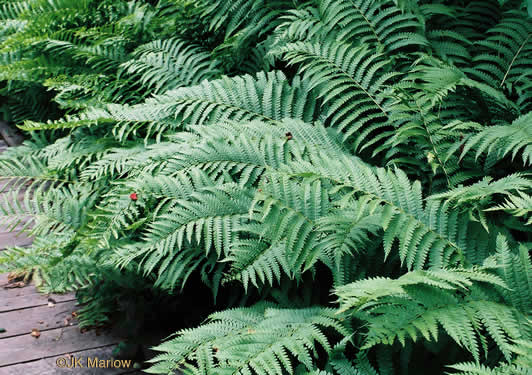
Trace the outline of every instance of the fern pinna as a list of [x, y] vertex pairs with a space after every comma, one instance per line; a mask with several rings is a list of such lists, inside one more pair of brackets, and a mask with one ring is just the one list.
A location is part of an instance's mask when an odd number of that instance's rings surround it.
[[0, 1], [0, 119], [27, 132], [24, 144], [0, 154], [2, 224], [9, 229], [27, 231], [36, 237], [32, 246], [8, 249], [0, 254], [0, 269], [21, 271], [44, 291], [76, 290], [84, 304], [79, 316], [84, 327], [112, 323], [121, 300], [147, 294], [179, 302], [202, 283], [211, 295], [193, 295], [205, 321], [197, 327], [184, 326], [173, 336], [153, 348], [159, 353], [146, 364], [147, 373], [274, 375], [525, 374], [532, 373], [532, 265], [530, 260], [532, 212], [532, 157], [531, 76], [532, 48], [530, 8], [524, 1], [334, 0], [288, 1], [142, 1]]

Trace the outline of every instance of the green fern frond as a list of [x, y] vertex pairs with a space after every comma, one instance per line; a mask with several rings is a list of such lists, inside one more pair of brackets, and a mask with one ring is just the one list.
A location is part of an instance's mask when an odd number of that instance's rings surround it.
[[[473, 185], [455, 188], [444, 193], [437, 194], [429, 197], [428, 200], [441, 200], [455, 207], [466, 208], [473, 214], [478, 215], [478, 219], [482, 221], [487, 230], [487, 224], [484, 212], [504, 209], [516, 213], [516, 216], [526, 216], [527, 210], [526, 199], [522, 200], [518, 197], [532, 190], [532, 184], [527, 175], [517, 173], [502, 178], [495, 181], [491, 177], [486, 177]], [[499, 196], [507, 198], [508, 206], [493, 206], [493, 202]], [[519, 203], [524, 203], [521, 209], [518, 207], [511, 208], [511, 204], [516, 204]], [[526, 198], [526, 195], [522, 197]]]
[[362, 150], [374, 144], [381, 138], [367, 139], [371, 134], [388, 126], [387, 121], [388, 112], [387, 107], [388, 102], [382, 96], [385, 86], [391, 83], [394, 77], [399, 74], [390, 70], [390, 62], [382, 53], [378, 53], [364, 45], [355, 48], [350, 44], [334, 41], [323, 42], [300, 42], [288, 44], [279, 49], [278, 53], [291, 64], [300, 64], [300, 72], [305, 72], [311, 88], [316, 87], [325, 108], [325, 114], [332, 127], [343, 135], [344, 140], [353, 139], [355, 150]]
[[317, 241], [316, 220], [325, 215], [329, 210], [329, 199], [327, 190], [323, 188], [320, 182], [316, 181], [311, 184], [300, 184], [284, 176], [269, 173], [261, 180], [260, 188], [255, 197], [254, 205], [261, 204], [256, 208], [265, 233], [269, 232], [273, 249], [279, 244], [283, 244], [285, 248], [284, 252], [287, 257], [286, 261], [293, 273], [297, 273], [299, 269], [307, 270], [316, 262], [320, 254], [320, 249], [316, 245]]
[[532, 224], [532, 196], [522, 192], [519, 192], [515, 195], [509, 195], [504, 203], [502, 203], [497, 206], [486, 209], [486, 211], [504, 211], [514, 216], [524, 218], [526, 221], [526, 225]]
[[[513, 86], [519, 87], [525, 82], [530, 79], [530, 73], [528, 67], [532, 62], [532, 21], [519, 11], [510, 11], [505, 14], [500, 23], [487, 31], [487, 37], [483, 40], [475, 43], [480, 52], [473, 59], [474, 68], [468, 71], [472, 76], [477, 77], [486, 83], [495, 87], [506, 87], [512, 90]], [[529, 108], [530, 104], [527, 99], [520, 99], [523, 109]]]
[[463, 158], [465, 154], [472, 150], [476, 150], [475, 156], [477, 159], [483, 154], [492, 155], [496, 156], [499, 160], [511, 154], [512, 160], [518, 155], [520, 155], [525, 166], [532, 164], [532, 112], [518, 118], [511, 125], [499, 125], [488, 128], [470, 137], [464, 145], [460, 158]]
[[330, 28], [336, 27], [338, 31], [337, 39], [355, 41], [364, 44], [374, 44], [389, 53], [395, 53], [405, 47], [417, 47], [429, 44], [420, 32], [421, 26], [417, 19], [411, 15], [403, 12], [392, 1], [382, 0], [321, 0], [319, 6], [324, 16], [323, 22]]
[[356, 159], [343, 155], [312, 155], [311, 162], [299, 161], [291, 164], [288, 170], [291, 175], [328, 180], [340, 189], [347, 189], [346, 194], [355, 195], [372, 202], [373, 210], [382, 205], [381, 225], [384, 230], [383, 244], [386, 257], [390, 254], [395, 241], [399, 242], [399, 255], [402, 263], [410, 269], [423, 268], [428, 258], [431, 266], [440, 267], [462, 261], [470, 246], [476, 246], [467, 241], [468, 218], [455, 211], [449, 212], [448, 207], [431, 200], [425, 206], [422, 198], [421, 185], [417, 182], [411, 183], [401, 169], [394, 172], [383, 169], [373, 169]]
[[31, 5], [31, 1], [14, 1], [10, 2], [4, 3], [0, 5], [0, 18], [3, 20], [15, 19], [25, 12], [29, 10]]
[[301, 363], [308, 370], [312, 370], [318, 346], [328, 352], [332, 350], [330, 341], [325, 335], [324, 330], [331, 330], [347, 337], [349, 330], [337, 318], [332, 309], [314, 307], [303, 309], [282, 309], [263, 303], [249, 308], [232, 309], [212, 314], [206, 324], [195, 329], [181, 331], [177, 337], [154, 348], [162, 353], [150, 361], [156, 364], [148, 370], [149, 373], [166, 374], [176, 370], [181, 370], [188, 374], [248, 374], [252, 373], [281, 375], [287, 372], [294, 373], [295, 363]]
[[512, 375], [517, 374], [530, 375], [532, 372], [532, 368], [530, 364], [526, 365], [513, 364], [501, 363], [496, 367], [492, 368], [481, 364], [469, 362], [447, 366], [460, 372], [454, 372], [451, 374], [462, 375]]
[[211, 62], [209, 54], [200, 47], [188, 44], [180, 39], [174, 38], [165, 40], [157, 40], [141, 46], [136, 49], [132, 55], [132, 59], [122, 64], [122, 68], [129, 74], [137, 76], [142, 84], [149, 89], [153, 88], [155, 94], [161, 93], [178, 87], [196, 85], [205, 79], [210, 80], [217, 77], [220, 73], [216, 66], [216, 61]]
[[169, 91], [165, 93], [136, 106], [127, 106], [109, 105], [102, 109], [95, 108], [83, 114], [82, 118], [93, 119], [110, 119], [127, 124], [133, 122], [152, 124], [156, 127], [166, 126], [166, 122], [176, 119], [182, 124], [203, 125], [227, 121], [242, 122], [256, 120], [268, 122], [276, 122], [286, 118], [302, 119], [307, 122], [311, 122], [316, 118], [315, 97], [307, 82], [295, 77], [291, 83], [287, 79], [281, 71], [266, 73], [258, 73], [255, 77], [248, 75], [209, 81], [204, 81], [196, 86], [184, 87]]
[[498, 266], [497, 271], [498, 274], [511, 289], [505, 291], [504, 296], [513, 306], [521, 311], [525, 314], [529, 314], [532, 310], [532, 265], [528, 250], [525, 245], [520, 245], [516, 252], [511, 250], [505, 237], [500, 234], [497, 238], [497, 254], [494, 256]]
[[[508, 361], [512, 356], [512, 346], [510, 340], [520, 340], [525, 334], [519, 328], [521, 321], [516, 311], [505, 305], [491, 301], [457, 298], [454, 292], [457, 288], [467, 290], [475, 283], [481, 282], [504, 287], [506, 286], [500, 278], [480, 271], [470, 270], [435, 270], [410, 272], [396, 280], [384, 279], [368, 279], [341, 287], [336, 292], [340, 299], [341, 311], [356, 309], [356, 315], [369, 323], [368, 334], [363, 347], [368, 349], [380, 343], [391, 345], [397, 339], [404, 345], [407, 338], [415, 341], [420, 338], [438, 340], [438, 328], [440, 324], [448, 335], [459, 345], [471, 353], [478, 362], [480, 357], [480, 342], [484, 342], [485, 338], [481, 332], [483, 327]], [[424, 288], [411, 288], [416, 284], [423, 284]]]
[[94, 162], [90, 164], [85, 168], [83, 170], [80, 176], [83, 181], [89, 181], [98, 179], [104, 177], [109, 177], [118, 176], [128, 171], [133, 167], [137, 166], [137, 160], [136, 156], [140, 153], [144, 152], [146, 149], [144, 145], [137, 145], [130, 148], [111, 148], [107, 149], [105, 155], [99, 158]]
[[317, 220], [317, 227], [319, 232], [323, 234], [319, 245], [323, 254], [323, 259], [331, 269], [339, 268], [345, 255], [353, 256], [363, 251], [370, 241], [370, 234], [375, 234], [381, 230], [380, 219], [383, 212], [375, 212], [369, 199], [362, 199], [358, 201], [353, 201], [339, 207], [328, 215]]

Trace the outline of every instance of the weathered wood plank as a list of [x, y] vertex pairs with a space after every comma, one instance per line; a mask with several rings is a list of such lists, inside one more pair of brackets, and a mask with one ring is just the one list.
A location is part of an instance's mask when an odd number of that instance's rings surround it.
[[21, 233], [10, 232], [6, 233], [0, 233], [0, 249], [4, 249], [8, 247], [19, 246], [28, 246], [33, 242], [33, 238], [28, 236], [26, 233]]
[[128, 368], [126, 363], [122, 362], [125, 366], [122, 368], [100, 368], [88, 367], [88, 358], [91, 358], [90, 366], [93, 366], [94, 358], [106, 360], [114, 358], [112, 354], [115, 344], [101, 348], [74, 353], [70, 353], [74, 358], [83, 359], [77, 364], [81, 363], [84, 367], [68, 368], [62, 368], [57, 366], [58, 358], [60, 362], [63, 360], [59, 358], [66, 358], [68, 366], [72, 363], [70, 357], [65, 355], [48, 358], [32, 362], [9, 366], [1, 368], [2, 374], [9, 375], [44, 375], [67, 374], [86, 375], [103, 374], [108, 375], [131, 374], [141, 374], [141, 372], [133, 369], [134, 362], [132, 360]]
[[[8, 298], [12, 298], [25, 296], [39, 293], [36, 287], [32, 284], [28, 284], [24, 287], [17, 287], [7, 288], [3, 286], [6, 285], [2, 282], [0, 282], [0, 300]], [[11, 285], [13, 284], [8, 284]]]
[[35, 328], [41, 331], [63, 327], [77, 324], [71, 313], [77, 310], [76, 301], [69, 301], [61, 303], [57, 303], [53, 307], [41, 306], [27, 309], [17, 310], [0, 314], [0, 323], [6, 331], [5, 333], [0, 333], [0, 348], [2, 345], [2, 339], [30, 333]]
[[16, 146], [21, 144], [24, 140], [24, 136], [21, 131], [17, 127], [12, 124], [9, 124], [3, 121], [0, 121], [0, 135], [4, 141], [8, 146]]
[[17, 234], [23, 230], [25, 230], [25, 233], [28, 237], [28, 231], [30, 231], [34, 224], [33, 222], [28, 223], [29, 219], [25, 219], [25, 220], [18, 223], [16, 227], [12, 228], [13, 223], [9, 223], [3, 222], [0, 219], [0, 234], [6, 234], [11, 233], [16, 235]]
[[9, 178], [3, 177], [5, 178], [0, 178], [0, 191], [1, 193], [5, 193], [11, 190], [20, 188], [20, 186], [22, 182], [17, 180], [13, 178]]
[[118, 343], [120, 339], [110, 334], [107, 334], [98, 336], [95, 331], [89, 331], [82, 334], [77, 326], [69, 326], [71, 327], [59, 328], [41, 332], [40, 338], [34, 338], [29, 334], [0, 340], [0, 367], [4, 366], [17, 364], [76, 352], [86, 350], [98, 348], [104, 346]]
[[[38, 292], [35, 286], [31, 284], [29, 284], [23, 287], [12, 287], [13, 283], [8, 285], [8, 273], [3, 273], [5, 274], [0, 274], [0, 302], [6, 298], [11, 298], [34, 294], [38, 293]], [[11, 287], [8, 286], [11, 285]]]
[[60, 295], [52, 295], [48, 296], [40, 293], [35, 293], [16, 297], [6, 298], [0, 300], [0, 313], [5, 312], [34, 307], [41, 306], [47, 306], [49, 302], [48, 298], [52, 298], [56, 303], [70, 301], [75, 300], [75, 297], [73, 293], [71, 293]]

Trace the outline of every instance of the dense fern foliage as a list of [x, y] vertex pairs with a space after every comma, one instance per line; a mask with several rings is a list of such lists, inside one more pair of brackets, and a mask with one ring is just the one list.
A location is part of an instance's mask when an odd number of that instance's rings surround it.
[[267, 1], [163, 0], [158, 1], [0, 0], [0, 118], [26, 131], [25, 143], [0, 155], [0, 173], [3, 189], [2, 224], [11, 230], [30, 232], [36, 239], [30, 247], [11, 248], [0, 253], [0, 269], [27, 272], [44, 291], [76, 290], [84, 306], [79, 317], [85, 326], [102, 325], [115, 318], [122, 298], [146, 290], [176, 301], [202, 283], [212, 292], [208, 303], [200, 293], [195, 303], [210, 310], [199, 327], [185, 327], [155, 349], [160, 353], [150, 361], [149, 373], [270, 375], [532, 374], [532, 173], [532, 17], [524, 1], [352, 0]]

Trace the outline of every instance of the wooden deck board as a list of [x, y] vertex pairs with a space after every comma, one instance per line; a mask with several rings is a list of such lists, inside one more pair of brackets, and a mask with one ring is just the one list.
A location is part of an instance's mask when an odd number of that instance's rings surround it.
[[0, 301], [0, 313], [40, 306], [47, 306], [50, 301], [48, 300], [52, 298], [55, 303], [75, 300], [75, 296], [72, 293], [60, 295], [52, 295], [48, 296], [43, 294], [37, 293], [32, 294], [24, 295], [21, 296], [4, 298]]
[[[0, 302], [6, 298], [11, 298], [29, 295], [38, 293], [37, 288], [33, 285], [27, 285], [23, 287], [14, 287], [14, 284], [8, 284], [8, 274], [7, 273], [3, 274], [0, 274]], [[22, 284], [16, 284], [20, 286]]]
[[109, 334], [97, 336], [96, 331], [88, 331], [81, 335], [78, 326], [68, 326], [70, 327], [58, 328], [46, 331], [42, 331], [39, 338], [35, 338], [30, 334], [13, 337], [0, 340], [0, 367], [38, 360], [90, 349], [94, 349], [100, 347], [119, 343], [120, 339]]
[[57, 303], [52, 307], [46, 306], [42, 306], [8, 312], [0, 314], [0, 323], [6, 331], [5, 333], [0, 333], [0, 339], [32, 333], [31, 332], [33, 328], [43, 331], [77, 324], [71, 313], [77, 309], [76, 301], [66, 301], [68, 302]]
[[33, 240], [30, 236], [29, 238], [26, 233], [21, 233], [19, 234], [15, 232], [0, 233], [0, 249], [4, 249], [8, 247], [19, 246], [26, 246], [31, 245]]
[[99, 374], [104, 375], [138, 374], [142, 373], [133, 369], [133, 361], [130, 368], [87, 368], [87, 358], [95, 358], [107, 360], [112, 358], [112, 352], [115, 346], [111, 345], [102, 348], [72, 353], [69, 353], [76, 358], [82, 358], [81, 364], [85, 367], [81, 368], [59, 368], [56, 363], [58, 358], [68, 358], [68, 356], [58, 356], [27, 363], [0, 368], [1, 373], [7, 375], [46, 375], [65, 374], [88, 375], [95, 375]]
[[[87, 368], [87, 358], [111, 359], [113, 350], [121, 338], [108, 332], [88, 331], [82, 334], [72, 314], [77, 308], [74, 294], [56, 295], [47, 296], [39, 293], [34, 285], [8, 284], [7, 274], [0, 274], [0, 327], [6, 331], [0, 334], [0, 375], [45, 375], [73, 373], [83, 375], [101, 374], [118, 375], [140, 375], [141, 371], [134, 369], [132, 361], [130, 368]], [[0, 214], [0, 251], [10, 246], [29, 246], [33, 240], [25, 233], [17, 234], [24, 224], [20, 225], [12, 231], [8, 231]], [[5, 204], [6, 199], [23, 199], [25, 185], [16, 198], [7, 191], [13, 186], [13, 180], [0, 178], [0, 204]], [[56, 358], [71, 355], [82, 359], [83, 368], [61, 368], [56, 365]], [[36, 338], [31, 335], [32, 329], [39, 329], [40, 337]], [[0, 141], [0, 153], [4, 150], [5, 145]]]

